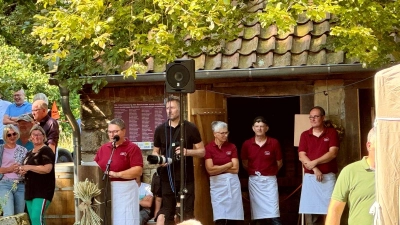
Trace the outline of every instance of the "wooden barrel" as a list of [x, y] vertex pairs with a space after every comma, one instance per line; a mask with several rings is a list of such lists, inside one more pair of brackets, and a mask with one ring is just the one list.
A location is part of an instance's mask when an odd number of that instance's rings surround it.
[[73, 190], [74, 182], [74, 165], [71, 161], [66, 163], [59, 163], [55, 164], [55, 168], [56, 184], [54, 196], [52, 201], [49, 207], [46, 212], [45, 216], [47, 225], [73, 225], [75, 222], [75, 207]]

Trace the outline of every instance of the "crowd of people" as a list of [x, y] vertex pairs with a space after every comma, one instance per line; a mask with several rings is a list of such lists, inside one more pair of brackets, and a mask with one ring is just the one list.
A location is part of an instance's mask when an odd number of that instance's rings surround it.
[[[209, 175], [211, 203], [214, 223], [218, 225], [235, 225], [244, 220], [241, 186], [238, 175], [240, 160], [247, 173], [252, 225], [268, 224], [281, 225], [277, 175], [283, 164], [280, 144], [278, 140], [267, 135], [269, 128], [267, 120], [261, 116], [257, 116], [251, 125], [254, 135], [243, 143], [239, 154], [236, 146], [228, 141], [229, 130], [227, 123], [220, 121], [214, 121], [211, 126], [214, 139], [205, 146], [198, 129], [193, 123], [180, 118], [180, 99], [172, 95], [164, 102], [168, 120], [157, 126], [154, 135], [153, 156], [164, 156], [167, 160], [159, 165], [153, 179], [152, 185], [142, 182], [143, 160], [141, 149], [126, 137], [126, 123], [118, 117], [109, 122], [107, 132], [109, 140], [98, 149], [94, 159], [108, 177], [110, 184], [112, 206], [111, 211], [112, 224], [125, 225], [144, 225], [152, 218], [159, 225], [176, 224], [179, 218], [184, 218], [182, 224], [199, 224], [194, 218], [194, 157], [205, 158], [205, 168]], [[55, 185], [54, 164], [59, 134], [57, 121], [51, 118], [48, 113], [48, 101], [46, 95], [37, 94], [32, 104], [26, 102], [23, 89], [14, 93], [14, 104], [0, 100], [1, 112], [3, 118], [0, 149], [0, 196], [11, 190], [13, 183], [17, 184], [9, 198], [2, 206], [4, 216], [18, 214], [26, 210], [33, 225], [40, 225], [45, 212], [53, 198]], [[375, 199], [374, 177], [375, 130], [371, 130], [368, 136], [367, 148], [370, 154], [359, 161], [345, 167], [336, 180], [338, 169], [336, 159], [339, 149], [339, 138], [335, 129], [325, 126], [325, 110], [317, 105], [310, 110], [309, 117], [311, 128], [301, 133], [298, 153], [304, 172], [299, 209], [299, 214], [306, 214], [306, 224], [339, 224], [346, 204], [349, 204], [350, 211], [348, 220], [349, 224], [372, 224], [373, 216], [368, 213]], [[183, 194], [183, 216], [176, 212]], [[184, 135], [184, 143], [180, 143], [181, 131]]]
[[[122, 157], [130, 162], [128, 167], [120, 168], [116, 165], [109, 173], [110, 178], [119, 178], [122, 182], [137, 180], [129, 190], [135, 190], [135, 204], [140, 206], [140, 214], [139, 209], [134, 212], [123, 207], [116, 208], [113, 217], [124, 214], [124, 218], [131, 218], [126, 214], [132, 214], [132, 218], [118, 223], [143, 225], [152, 217], [158, 225], [176, 224], [182, 216], [184, 222], [194, 218], [194, 157], [204, 157], [206, 170], [209, 174], [211, 203], [214, 223], [218, 225], [231, 225], [240, 224], [244, 219], [241, 186], [238, 175], [240, 159], [249, 176], [248, 183], [251, 213], [251, 224], [257, 225], [268, 224], [281, 225], [277, 176], [278, 172], [283, 165], [281, 148], [278, 140], [267, 135], [269, 128], [267, 120], [262, 115], [255, 118], [252, 125], [254, 136], [244, 142], [239, 156], [236, 146], [228, 141], [229, 130], [226, 122], [216, 121], [211, 124], [214, 140], [204, 146], [198, 128], [192, 122], [180, 119], [180, 99], [172, 95], [165, 102], [168, 120], [157, 126], [154, 135], [153, 155], [165, 157], [165, 161], [161, 162], [153, 178], [153, 186], [149, 189], [149, 184], [141, 183], [142, 157], [137, 146], [131, 143], [130, 149], [112, 156], [112, 160], [121, 160], [116, 157]], [[367, 147], [370, 154], [361, 160], [344, 168], [336, 182], [337, 165], [336, 158], [339, 148], [339, 138], [335, 129], [325, 126], [325, 110], [317, 105], [311, 109], [309, 117], [311, 128], [301, 134], [298, 151], [299, 159], [304, 169], [304, 175], [299, 208], [299, 214], [305, 214], [307, 224], [339, 224], [346, 202], [350, 207], [349, 224], [360, 224], [356, 221], [365, 221], [361, 224], [372, 224], [373, 215], [368, 214], [374, 200], [374, 152], [375, 134], [372, 129], [368, 137]], [[117, 134], [122, 140], [116, 143], [116, 150], [119, 150], [121, 144], [128, 140], [125, 136], [125, 125], [108, 128], [110, 141], [100, 148], [95, 159], [104, 170], [112, 149], [112, 142]], [[181, 189], [184, 193], [182, 215], [176, 209], [180, 207]], [[179, 142], [180, 132], [184, 132], [184, 143]], [[136, 168], [132, 174], [124, 177], [132, 168]], [[118, 195], [119, 190], [112, 190], [112, 195]], [[155, 207], [153, 215], [150, 207]], [[142, 189], [138, 195], [136, 189]], [[180, 167], [183, 159], [184, 168]], [[180, 176], [184, 169], [184, 177]], [[104, 154], [105, 148], [108, 153]]]
[[14, 92], [13, 97], [14, 101], [13, 103], [3, 100], [0, 94], [0, 117], [2, 120], [0, 132], [0, 195], [3, 199], [0, 203], [3, 216], [9, 216], [27, 212], [32, 225], [42, 225], [44, 220], [44, 213], [49, 206], [53, 198], [55, 189], [55, 153], [59, 137], [59, 133], [58, 122], [50, 117], [48, 113], [48, 99], [46, 95], [42, 93], [36, 94], [33, 99], [33, 104], [26, 101], [25, 93], [22, 89]]

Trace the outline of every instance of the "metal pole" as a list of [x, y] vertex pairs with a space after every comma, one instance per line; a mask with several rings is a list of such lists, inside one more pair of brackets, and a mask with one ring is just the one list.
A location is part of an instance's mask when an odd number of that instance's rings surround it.
[[184, 121], [184, 102], [183, 95], [184, 94], [180, 93], [180, 157], [181, 161], [180, 162], [180, 166], [181, 172], [180, 177], [181, 175], [180, 186], [180, 222], [182, 222], [184, 218], [184, 203], [185, 193], [184, 188], [185, 190], [184, 184], [185, 184], [184, 180], [185, 176], [184, 177], [185, 171], [185, 165], [184, 146], [184, 136], [185, 132]]

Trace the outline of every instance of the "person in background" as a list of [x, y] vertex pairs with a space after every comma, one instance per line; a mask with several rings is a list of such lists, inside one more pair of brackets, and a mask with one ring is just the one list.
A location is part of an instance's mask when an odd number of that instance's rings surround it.
[[45, 132], [46, 134], [47, 140], [45, 143], [53, 150], [54, 154], [57, 148], [59, 137], [59, 126], [57, 121], [49, 116], [48, 113], [48, 106], [45, 102], [44, 100], [36, 100], [32, 105], [32, 113], [34, 118], [36, 122], [38, 122]]
[[3, 117], [3, 123], [4, 125], [8, 124], [12, 124], [17, 125], [17, 122], [18, 116], [23, 115], [21, 114], [31, 113], [32, 109], [32, 104], [26, 101], [25, 100], [25, 93], [23, 89], [16, 91], [13, 96], [14, 98], [14, 103], [9, 105], [6, 110]]
[[359, 161], [350, 164], [343, 168], [337, 180], [331, 199], [325, 225], [340, 225], [340, 220], [346, 204], [349, 206], [349, 210], [348, 225], [369, 224], [374, 224], [374, 216], [369, 213], [371, 207], [375, 201], [375, 158], [376, 136], [375, 128], [373, 128], [369, 131], [366, 145], [368, 152], [368, 156], [364, 157]]
[[[184, 219], [194, 218], [194, 202], [195, 198], [194, 187], [194, 174], [193, 157], [204, 157], [205, 152], [203, 143], [199, 131], [195, 125], [188, 121], [184, 120], [184, 131], [181, 130], [180, 115], [180, 99], [175, 96], [170, 96], [166, 101], [166, 111], [168, 119], [165, 123], [158, 125], [154, 134], [154, 140], [153, 155], [163, 155], [168, 158], [174, 158], [173, 163], [168, 165], [164, 164], [160, 166], [160, 173], [162, 193], [162, 205], [158, 214], [162, 214], [165, 215], [165, 225], [175, 224], [174, 219], [177, 203], [177, 197], [178, 191], [182, 188], [180, 187], [181, 179], [180, 181], [181, 170], [185, 170], [186, 174], [184, 183], [185, 187], [188, 191], [185, 195], [184, 204]], [[180, 144], [176, 143], [179, 142], [180, 132], [184, 132], [187, 140], [183, 144], [184, 149], [180, 149]], [[185, 168], [181, 168], [180, 160], [176, 160], [175, 155], [180, 155], [181, 150], [183, 151]]]
[[[3, 100], [2, 97], [3, 97], [1, 93], [0, 94], [0, 118], [3, 119], [5, 113], [7, 108], [8, 108], [9, 105], [11, 105], [11, 102]], [[4, 125], [2, 121], [0, 124], [0, 144], [2, 144], [4, 143], [3, 138], [3, 133]]]
[[238, 175], [239, 167], [239, 163], [236, 145], [228, 142], [228, 127], [226, 123], [221, 121], [214, 121], [211, 125], [215, 139], [205, 147], [206, 152], [205, 155], [205, 166], [207, 171], [210, 176], [210, 191], [213, 214], [215, 225], [235, 225], [239, 221], [243, 221], [244, 219], [243, 207], [241, 191], [241, 187]]
[[53, 198], [55, 189], [55, 171], [54, 166], [55, 160], [55, 156], [51, 148], [45, 145], [46, 137], [45, 131], [38, 125], [34, 125], [30, 132], [31, 139], [34, 145], [32, 151], [28, 152], [22, 166], [20, 166], [20, 174], [25, 176], [25, 199], [28, 213], [32, 225], [43, 225], [45, 211], [49, 206]]
[[299, 157], [304, 169], [304, 173], [300, 200], [299, 213], [305, 215], [307, 225], [312, 224], [323, 224], [328, 210], [329, 201], [335, 184], [338, 168], [336, 158], [339, 148], [339, 141], [338, 134], [334, 128], [326, 127], [324, 123], [325, 115], [325, 111], [322, 107], [316, 106], [310, 110], [309, 116], [311, 127], [309, 130], [304, 131], [301, 135], [298, 149]]
[[269, 219], [273, 225], [281, 225], [279, 206], [279, 197], [277, 180], [276, 176], [279, 170], [282, 166], [282, 155], [279, 141], [266, 135], [266, 132], [270, 129], [264, 117], [259, 116], [254, 119], [252, 128], [255, 134], [255, 136], [245, 141], [242, 146], [241, 153], [242, 163], [249, 176], [248, 185], [250, 197], [251, 213], [252, 224], [267, 224]]
[[[0, 198], [7, 198], [0, 202], [1, 206], [3, 210], [3, 216], [9, 216], [17, 214], [24, 212], [25, 202], [24, 198], [25, 186], [23, 181], [23, 177], [19, 176], [19, 168], [22, 163], [27, 152], [26, 148], [16, 144], [17, 140], [19, 137], [19, 131], [17, 127], [11, 124], [9, 124], [4, 126], [3, 133], [4, 144], [0, 144]], [[16, 184], [16, 189], [12, 189], [15, 184]], [[7, 195], [8, 191], [10, 193]]]
[[[142, 176], [143, 160], [141, 150], [138, 146], [126, 138], [126, 132], [125, 123], [122, 119], [116, 118], [109, 122], [108, 131], [109, 142], [102, 145], [98, 150], [94, 159], [103, 171], [103, 172], [107, 172], [111, 182], [111, 197], [112, 207], [111, 212], [112, 224], [117, 225], [139, 225], [140, 221], [139, 208], [139, 197], [138, 186], [135, 180], [135, 178]], [[109, 171], [105, 171], [110, 160]], [[115, 146], [115, 149], [111, 159], [110, 158]]]
[[156, 218], [161, 207], [162, 202], [161, 183], [159, 175], [159, 167], [158, 167], [156, 172], [153, 173], [151, 185], [151, 192], [153, 193], [154, 203], [154, 210], [153, 215], [154, 221], [157, 221], [157, 218]]
[[20, 136], [18, 140], [17, 139], [17, 144], [22, 146], [26, 148], [29, 152], [30, 151], [32, 150], [34, 146], [32, 141], [30, 139], [30, 131], [34, 125], [34, 121], [32, 117], [31, 118], [28, 114], [24, 114], [20, 116], [19, 116], [17, 120], [19, 131], [20, 129]]
[[151, 209], [153, 201], [153, 193], [151, 192], [151, 188], [150, 184], [145, 183], [141, 182], [141, 177], [135, 179], [138, 185], [139, 189], [139, 195], [140, 215], [140, 225], [146, 225], [148, 220], [150, 220], [151, 216]]
[[38, 93], [34, 95], [32, 102], [34, 102], [38, 100], [43, 100], [44, 102], [45, 103], [46, 103], [48, 107], [48, 111], [47, 112], [50, 117], [51, 117], [51, 110], [49, 108], [49, 101], [47, 96], [43, 93]]

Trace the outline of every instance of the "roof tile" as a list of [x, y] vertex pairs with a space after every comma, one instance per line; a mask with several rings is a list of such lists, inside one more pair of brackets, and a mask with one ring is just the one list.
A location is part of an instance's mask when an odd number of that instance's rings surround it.
[[267, 68], [273, 65], [273, 59], [274, 55], [272, 51], [265, 54], [257, 54], [256, 63], [254, 65], [255, 68]]
[[302, 37], [295, 37], [293, 40], [293, 46], [291, 50], [291, 52], [297, 54], [310, 49], [311, 35], [306, 35]]
[[220, 52], [219, 54], [211, 56], [211, 55], [206, 56], [205, 61], [205, 70], [215, 70], [221, 68], [222, 56], [222, 55]]
[[324, 34], [318, 37], [313, 37], [311, 41], [310, 51], [313, 52], [317, 52], [321, 50], [324, 46], [326, 44], [327, 36], [328, 35]]
[[222, 64], [221, 69], [231, 69], [238, 68], [239, 64], [239, 53], [235, 53], [234, 55], [228, 56], [224, 55], [222, 58]]
[[304, 51], [299, 54], [292, 54], [292, 65], [295, 66], [299, 66], [306, 65], [307, 63], [308, 55], [308, 51]]
[[327, 63], [330, 64], [340, 64], [344, 63], [344, 52], [342, 51], [338, 51], [340, 52], [329, 52], [327, 55]]
[[258, 43], [258, 37], [254, 37], [253, 39], [248, 40], [244, 40], [243, 39], [241, 48], [239, 52], [244, 55], [248, 55], [253, 52], [256, 51]]
[[291, 54], [290, 52], [286, 52], [286, 53], [281, 55], [279, 54], [274, 54], [274, 61], [273, 66], [275, 67], [279, 67], [290, 66], [291, 64]]
[[329, 21], [324, 21], [321, 23], [314, 23], [314, 27], [312, 33], [314, 35], [319, 36], [323, 34], [328, 33], [330, 30], [330, 25]]
[[223, 53], [226, 55], [231, 55], [235, 53], [240, 49], [242, 44], [242, 39], [240, 38], [238, 38], [234, 40], [226, 43], [224, 49], [223, 48]]
[[262, 27], [260, 33], [260, 38], [264, 39], [268, 39], [273, 36], [276, 36], [277, 34], [277, 27], [276, 25], [272, 25], [268, 27]]
[[277, 40], [276, 43], [276, 48], [274, 52], [278, 54], [283, 54], [291, 50], [293, 41], [293, 37], [291, 36], [289, 36], [285, 39], [281, 40]]
[[307, 23], [296, 26], [294, 30], [294, 35], [300, 37], [302, 37], [310, 33], [313, 29], [313, 23], [312, 21], [308, 21]]
[[260, 35], [260, 25], [261, 24], [257, 23], [253, 26], [249, 27], [245, 27], [244, 31], [243, 38], [244, 39], [248, 40]]
[[310, 65], [325, 65], [327, 63], [326, 60], [326, 52], [324, 49], [316, 53], [310, 52], [308, 56], [307, 64]]
[[257, 52], [262, 54], [265, 53], [269, 52], [274, 50], [276, 46], [276, 41], [275, 37], [272, 37], [266, 40], [260, 39], [259, 39], [257, 48]]
[[249, 68], [253, 68], [255, 63], [256, 63], [256, 52], [254, 52], [249, 55], [241, 55], [239, 59], [239, 68], [242, 69]]

